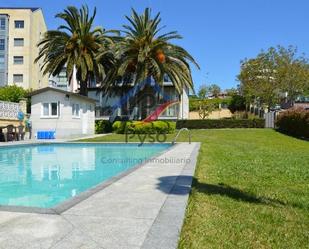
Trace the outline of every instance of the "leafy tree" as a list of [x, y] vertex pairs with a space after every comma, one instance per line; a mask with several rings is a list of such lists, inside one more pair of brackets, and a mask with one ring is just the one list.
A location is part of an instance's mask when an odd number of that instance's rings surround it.
[[277, 65], [277, 79], [280, 85], [281, 91], [287, 92], [287, 97], [289, 101], [293, 102], [297, 96], [304, 94], [309, 87], [309, 68], [308, 59], [303, 56], [297, 56], [297, 49], [293, 47], [286, 48], [282, 47], [278, 47], [277, 55], [276, 59]]
[[9, 85], [11, 86], [1, 87], [0, 90], [0, 100], [4, 101], [13, 102], [19, 102], [21, 99], [26, 98], [29, 91], [26, 90], [21, 87], [19, 87], [15, 85]]
[[198, 93], [198, 97], [201, 99], [205, 99], [207, 95], [208, 91], [208, 87], [204, 84], [200, 85]]
[[216, 108], [216, 106], [212, 103], [208, 103], [204, 101], [200, 101], [199, 111], [199, 115], [201, 119], [206, 119]]
[[209, 86], [208, 91], [214, 96], [212, 97], [218, 98], [219, 95], [221, 91], [221, 89], [218, 85], [214, 84], [213, 84]]
[[227, 94], [227, 96], [233, 96], [238, 94], [238, 90], [235, 88], [229, 88], [231, 89], [227, 89], [225, 90]]
[[279, 102], [285, 92], [287, 92], [289, 100], [293, 101], [297, 95], [303, 94], [308, 87], [309, 81], [308, 61], [303, 56], [297, 57], [297, 51], [295, 47], [290, 47], [287, 49], [279, 46], [276, 48], [271, 47], [266, 51], [262, 51], [255, 59], [246, 59], [242, 62], [241, 71], [237, 78], [240, 80], [240, 87], [241, 91], [249, 102], [255, 101], [268, 106], [269, 107]]
[[[95, 78], [102, 79], [113, 64], [113, 51], [114, 43], [112, 37], [108, 35], [111, 31], [106, 31], [99, 27], [93, 27], [94, 19], [96, 15], [96, 8], [91, 16], [89, 12], [87, 5], [78, 10], [76, 7], [70, 6], [62, 12], [56, 15], [56, 18], [62, 19], [65, 23], [64, 25], [60, 25], [57, 30], [50, 30], [45, 33], [43, 38], [38, 45], [40, 49], [39, 55], [34, 62], [38, 62], [42, 57], [43, 61], [42, 68], [44, 74], [58, 75], [65, 66], [69, 80], [71, 79], [76, 68], [76, 77], [80, 84], [80, 94], [87, 95], [87, 87], [90, 80]], [[102, 59], [105, 63], [101, 63]]]
[[233, 95], [229, 103], [228, 108], [232, 113], [236, 112], [237, 111], [245, 111], [246, 109], [246, 101], [245, 97], [238, 95]]
[[[139, 84], [152, 77], [157, 83], [162, 84], [164, 75], [168, 75], [178, 92], [181, 93], [184, 86], [191, 88], [193, 88], [193, 84], [189, 62], [193, 63], [196, 66], [198, 66], [194, 59], [186, 50], [179, 46], [171, 43], [171, 40], [183, 38], [175, 31], [159, 34], [163, 27], [160, 27], [161, 22], [160, 13], [151, 18], [151, 10], [147, 7], [143, 14], [139, 15], [133, 8], [131, 17], [125, 16], [129, 23], [128, 25], [123, 25], [124, 30], [122, 31], [125, 35], [124, 39], [119, 42], [117, 51], [118, 71], [117, 75], [122, 77], [124, 79], [129, 79], [130, 83], [133, 79], [133, 84]], [[112, 85], [115, 81], [109, 81]]]

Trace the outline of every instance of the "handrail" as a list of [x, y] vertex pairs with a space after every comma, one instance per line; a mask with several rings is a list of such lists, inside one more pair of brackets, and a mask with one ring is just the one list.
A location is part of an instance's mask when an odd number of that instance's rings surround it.
[[189, 135], [189, 144], [191, 144], [191, 131], [187, 128], [181, 128], [178, 132], [173, 141], [172, 140], [172, 144], [175, 144], [177, 139], [181, 132], [185, 130], [188, 131]]

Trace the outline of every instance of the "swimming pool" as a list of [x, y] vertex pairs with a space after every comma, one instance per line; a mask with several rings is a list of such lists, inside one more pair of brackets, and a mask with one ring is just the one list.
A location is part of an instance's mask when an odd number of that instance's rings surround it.
[[82, 143], [65, 143], [61, 144], [44, 144], [0, 147], [0, 205], [46, 208], [51, 208], [71, 198], [75, 197], [80, 193], [108, 180], [113, 177], [118, 175], [154, 156], [170, 147], [170, 144], [145, 144], [141, 147], [136, 144], [104, 144]]

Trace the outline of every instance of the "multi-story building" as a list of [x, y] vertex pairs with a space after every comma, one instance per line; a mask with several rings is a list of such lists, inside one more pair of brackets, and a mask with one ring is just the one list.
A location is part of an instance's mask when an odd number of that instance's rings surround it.
[[[152, 104], [147, 109], [147, 115], [151, 114], [156, 108], [165, 102], [170, 101], [174, 101], [178, 103], [167, 107], [164, 112], [160, 115], [159, 119], [175, 120], [180, 119], [187, 119], [189, 116], [189, 99], [188, 97], [190, 89], [184, 87], [182, 94], [178, 94], [170, 78], [165, 75], [163, 84], [161, 87], [155, 86], [155, 82], [152, 78], [149, 83], [150, 89], [146, 92], [144, 88], [137, 90], [132, 83], [124, 87], [121, 80], [120, 80], [116, 86], [107, 93], [101, 92], [100, 84], [94, 80], [88, 83], [88, 97], [96, 100], [96, 111], [95, 113], [96, 119], [109, 119], [114, 116], [128, 118], [142, 119], [143, 98], [152, 96], [151, 100]], [[79, 84], [75, 76], [72, 77], [70, 85], [66, 75], [65, 68], [58, 76], [49, 78], [49, 86], [78, 93], [79, 89]]]
[[38, 56], [39, 50], [37, 45], [47, 29], [41, 8], [12, 8], [0, 7], [0, 87], [15, 84], [26, 89], [36, 89], [48, 86], [48, 75], [44, 76], [40, 69], [41, 63], [34, 63], [35, 58]]

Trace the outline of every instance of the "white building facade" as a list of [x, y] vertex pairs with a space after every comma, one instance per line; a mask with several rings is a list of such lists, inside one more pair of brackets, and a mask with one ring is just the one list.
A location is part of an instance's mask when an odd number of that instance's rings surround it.
[[82, 135], [93, 135], [95, 132], [95, 102], [93, 99], [70, 92], [50, 87], [45, 87], [47, 88], [40, 89], [31, 93], [31, 114], [32, 130], [34, 137], [40, 131], [55, 131], [55, 138], [65, 138], [74, 137]]

